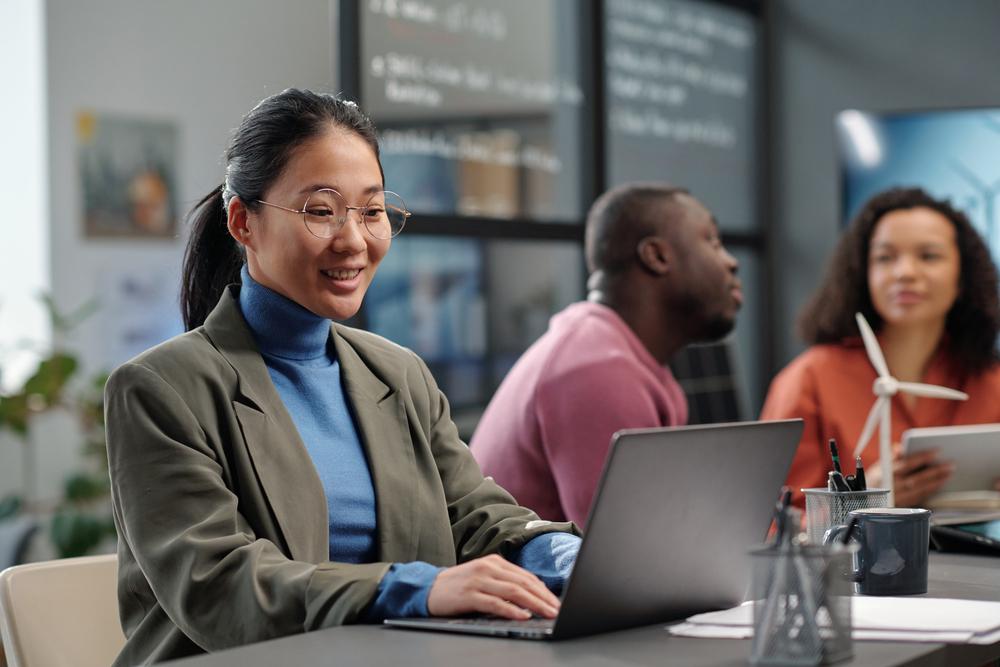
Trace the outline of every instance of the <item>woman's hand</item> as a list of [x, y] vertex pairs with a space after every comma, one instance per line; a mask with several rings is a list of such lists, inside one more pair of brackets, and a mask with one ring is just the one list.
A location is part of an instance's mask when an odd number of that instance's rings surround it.
[[560, 604], [559, 599], [534, 575], [497, 555], [489, 555], [443, 570], [437, 577], [429, 593], [427, 605], [430, 616], [452, 616], [470, 613], [483, 613], [511, 619], [528, 619], [533, 614], [548, 618], [556, 617]]
[[[951, 475], [954, 469], [953, 463], [937, 461], [937, 450], [932, 450], [903, 454], [897, 450], [893, 463], [893, 481], [895, 505], [899, 507], [911, 507], [918, 506], [940, 489]], [[878, 488], [883, 486], [882, 481], [881, 466], [879, 462], [865, 469], [868, 488]]]

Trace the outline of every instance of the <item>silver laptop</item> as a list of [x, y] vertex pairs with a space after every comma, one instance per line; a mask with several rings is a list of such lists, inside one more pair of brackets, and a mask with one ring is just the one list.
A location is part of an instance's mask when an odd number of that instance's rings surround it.
[[749, 548], [765, 539], [780, 486], [784, 483], [803, 428], [802, 420], [792, 420], [620, 431], [613, 436], [610, 453], [589, 515], [588, 528], [556, 618], [519, 621], [491, 618], [451, 618], [389, 619], [384, 622], [390, 626], [533, 639], [564, 639], [685, 618], [693, 614], [732, 607], [744, 599], [749, 583]]

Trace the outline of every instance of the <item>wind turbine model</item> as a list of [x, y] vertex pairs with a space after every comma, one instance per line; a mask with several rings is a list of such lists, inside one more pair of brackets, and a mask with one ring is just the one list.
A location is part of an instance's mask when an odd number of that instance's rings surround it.
[[890, 491], [889, 505], [894, 507], [891, 441], [891, 400], [894, 395], [901, 392], [917, 396], [957, 400], [968, 400], [968, 395], [963, 392], [949, 388], [921, 383], [901, 382], [892, 377], [873, 330], [861, 313], [856, 313], [856, 318], [868, 357], [878, 376], [873, 385], [873, 392], [877, 398], [869, 413], [854, 451], [854, 456], [859, 456], [871, 438], [876, 425], [879, 425], [880, 439], [880, 457], [883, 482], [882, 486]]

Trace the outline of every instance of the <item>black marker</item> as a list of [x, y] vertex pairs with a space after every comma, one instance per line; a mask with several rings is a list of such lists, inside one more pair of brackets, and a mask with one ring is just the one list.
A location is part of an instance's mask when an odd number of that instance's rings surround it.
[[861, 457], [857, 456], [855, 460], [855, 465], [856, 467], [854, 476], [855, 478], [856, 490], [862, 491], [867, 490], [867, 487], [864, 468], [862, 462]]
[[828, 490], [839, 492], [848, 492], [852, 490], [841, 472], [837, 471], [830, 471], [828, 474]]
[[830, 438], [829, 444], [833, 466], [834, 470], [839, 473], [842, 473], [842, 470], [838, 451], [836, 441], [834, 438]]
[[775, 540], [773, 546], [776, 548], [782, 545], [785, 540], [787, 531], [788, 511], [791, 499], [791, 490], [783, 486], [781, 490], [778, 502], [776, 503], [774, 515], [775, 529]]

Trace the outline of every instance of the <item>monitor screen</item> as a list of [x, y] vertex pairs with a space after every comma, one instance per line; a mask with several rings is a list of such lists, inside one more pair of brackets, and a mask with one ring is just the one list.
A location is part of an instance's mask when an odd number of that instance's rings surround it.
[[953, 205], [965, 212], [989, 245], [995, 258], [1000, 257], [1000, 146], [1000, 108], [927, 111], [875, 113], [848, 109], [837, 115], [836, 126], [842, 169], [843, 199], [842, 221], [846, 225], [870, 197], [883, 190], [897, 186], [920, 186], [936, 198], [949, 199]]
[[685, 0], [607, 0], [604, 5], [606, 121], [606, 176], [609, 186], [631, 181], [665, 181], [686, 188], [712, 210], [724, 231], [750, 232], [757, 229], [759, 155], [757, 150], [758, 18], [746, 11], [712, 2]]
[[360, 92], [364, 107], [380, 129], [381, 156], [388, 188], [401, 194], [411, 210], [419, 214], [578, 223], [582, 219], [581, 168], [585, 148], [581, 144], [582, 128], [584, 43], [580, 40], [583, 3], [578, 0], [505, 0], [501, 2], [457, 2], [450, 0], [424, 0], [418, 3], [372, 0], [360, 3]]

